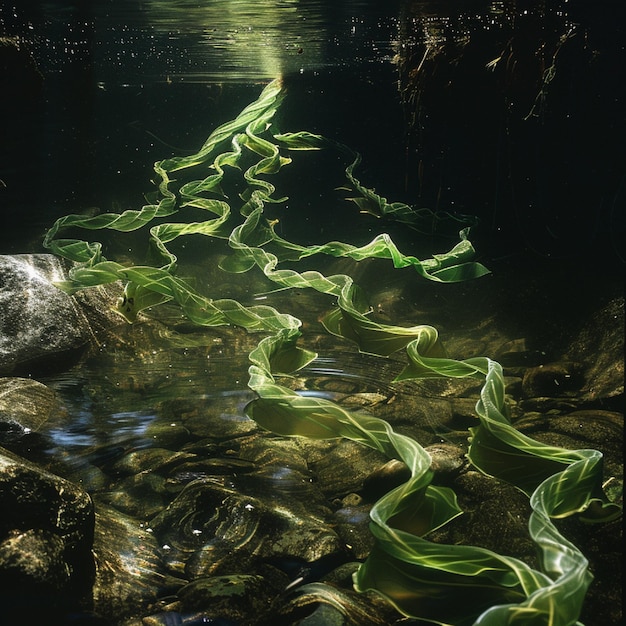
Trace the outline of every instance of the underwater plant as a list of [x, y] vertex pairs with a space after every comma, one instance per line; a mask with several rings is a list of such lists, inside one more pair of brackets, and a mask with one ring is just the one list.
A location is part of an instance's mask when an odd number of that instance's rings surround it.
[[[489, 271], [474, 260], [468, 229], [460, 230], [460, 240], [449, 251], [424, 260], [402, 253], [388, 234], [379, 234], [362, 247], [336, 241], [304, 246], [280, 237], [266, 207], [282, 202], [268, 178], [289, 164], [298, 150], [332, 149], [347, 157], [346, 178], [359, 210], [407, 224], [418, 224], [425, 214], [402, 203], [392, 203], [361, 184], [353, 173], [361, 157], [345, 146], [309, 132], [273, 133], [272, 120], [286, 94], [281, 80], [274, 80], [235, 119], [218, 127], [195, 154], [158, 161], [153, 168], [160, 182], [153, 203], [118, 214], [70, 215], [60, 218], [45, 235], [44, 246], [75, 264], [59, 287], [68, 292], [122, 280], [126, 285], [116, 311], [133, 323], [140, 311], [167, 302], [176, 304], [190, 321], [202, 326], [233, 325], [265, 335], [250, 354], [249, 386], [257, 395], [245, 410], [261, 427], [282, 435], [324, 439], [346, 437], [406, 463], [412, 478], [377, 501], [371, 510], [371, 530], [376, 540], [373, 550], [354, 575], [355, 589], [379, 591], [403, 614], [444, 625], [550, 624], [554, 626], [576, 625], [591, 577], [585, 556], [557, 530], [553, 520], [577, 514], [588, 522], [610, 520], [621, 512], [602, 492], [602, 454], [595, 450], [568, 450], [537, 442], [514, 429], [507, 416], [504, 375], [500, 364], [484, 356], [458, 361], [448, 358], [435, 328], [425, 325], [403, 327], [374, 321], [366, 296], [348, 274], [327, 275], [315, 270], [296, 271], [293, 266], [317, 255], [361, 260], [375, 258], [389, 260], [395, 268], [412, 267], [424, 280], [451, 282], [480, 277]], [[360, 351], [384, 357], [405, 349], [408, 362], [396, 381], [430, 377], [471, 377], [484, 381], [476, 408], [477, 425], [470, 429], [469, 461], [481, 472], [513, 484], [530, 498], [529, 534], [539, 549], [540, 570], [521, 561], [475, 546], [437, 544], [426, 537], [462, 512], [452, 489], [432, 484], [431, 458], [418, 442], [394, 431], [389, 423], [372, 415], [350, 411], [327, 399], [301, 395], [280, 382], [283, 375], [292, 375], [317, 357], [316, 353], [299, 345], [303, 326], [298, 318], [265, 305], [246, 306], [233, 299], [210, 299], [177, 274], [177, 258], [167, 245], [188, 234], [227, 240], [230, 253], [219, 265], [224, 272], [241, 273], [256, 268], [279, 289], [310, 289], [335, 297], [337, 306], [321, 320], [327, 332], [355, 343]], [[129, 232], [148, 227], [154, 265], [132, 265], [104, 258], [102, 243], [57, 237], [64, 229], [75, 228]], [[237, 211], [222, 189], [229, 174], [239, 176], [241, 203]], [[207, 212], [200, 221], [169, 221], [187, 208]], [[170, 178], [177, 172], [195, 177], [183, 183]], [[452, 588], [457, 601], [448, 601]]]

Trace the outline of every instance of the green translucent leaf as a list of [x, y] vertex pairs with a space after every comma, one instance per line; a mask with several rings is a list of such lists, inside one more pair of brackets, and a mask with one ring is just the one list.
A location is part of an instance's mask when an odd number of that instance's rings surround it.
[[[354, 310], [341, 308], [331, 312], [322, 321], [325, 328], [333, 334], [349, 339], [357, 344], [362, 352], [384, 356], [388, 356], [404, 348], [417, 337], [427, 334], [436, 333], [435, 329], [427, 326], [403, 327], [383, 325], [364, 315], [360, 315]], [[443, 349], [435, 337], [432, 352], [442, 353]]]
[[[489, 578], [462, 574], [452, 574], [435, 566], [419, 565], [396, 558], [376, 544], [368, 558], [355, 575], [355, 587], [360, 591], [374, 590], [386, 597], [401, 613], [437, 623], [461, 626], [474, 624], [477, 616], [494, 605], [503, 604], [515, 605], [523, 600], [525, 595], [518, 585], [510, 586]], [[454, 547], [444, 546], [440, 550], [437, 561], [445, 563], [453, 560], [463, 563], [470, 563], [469, 559], [476, 561], [476, 548], [470, 554], [454, 555]], [[489, 566], [488, 559], [486, 564], [478, 563], [476, 568]], [[414, 547], [415, 552], [422, 551]]]
[[114, 310], [124, 317], [130, 323], [136, 321], [139, 312], [148, 308], [154, 306], [167, 302], [173, 297], [156, 291], [155, 290], [146, 288], [133, 282], [128, 282], [125, 288], [123, 297], [118, 302]]
[[219, 266], [221, 270], [231, 273], [244, 273], [250, 270], [255, 266], [255, 262], [254, 258], [245, 255], [237, 254], [232, 254], [225, 257], [220, 261]]
[[277, 374], [288, 374], [296, 372], [310, 363], [318, 356], [315, 352], [301, 348], [294, 343], [284, 346], [273, 354], [270, 359], [270, 365], [271, 371]]

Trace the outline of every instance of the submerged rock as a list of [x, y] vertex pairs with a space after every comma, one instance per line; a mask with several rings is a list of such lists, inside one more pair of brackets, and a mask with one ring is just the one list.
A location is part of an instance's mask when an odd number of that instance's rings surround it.
[[55, 616], [72, 610], [76, 611], [89, 606], [91, 595], [91, 585], [94, 579], [94, 565], [91, 550], [93, 535], [94, 515], [92, 501], [86, 492], [66, 480], [40, 469], [33, 464], [5, 450], [0, 449], [0, 563], [0, 603], [3, 615], [19, 616], [19, 624], [40, 623], [45, 618], [50, 624]]
[[330, 500], [341, 498], [352, 492], [359, 491], [363, 486], [364, 481], [371, 475], [373, 469], [384, 465], [387, 461], [386, 457], [380, 452], [346, 439], [342, 439], [335, 441], [330, 441], [331, 445], [325, 454], [319, 458], [312, 460], [310, 464], [318, 479], [322, 490]]
[[522, 391], [525, 398], [550, 397], [560, 397], [573, 394], [580, 388], [584, 367], [581, 362], [561, 361], [529, 368], [524, 374], [522, 382]]
[[374, 537], [370, 529], [370, 525], [371, 521], [370, 516], [371, 505], [357, 502], [350, 502], [351, 498], [347, 497], [342, 502], [342, 506], [334, 512], [334, 516], [337, 522], [336, 530], [351, 552], [355, 559], [366, 559], [373, 547], [374, 543]]
[[213, 478], [205, 478], [189, 483], [167, 509], [153, 519], [150, 523], [162, 546], [164, 562], [171, 573], [191, 580], [205, 576], [244, 572], [264, 561], [279, 558], [298, 558], [304, 561], [314, 561], [326, 555], [345, 552], [344, 545], [328, 522], [309, 512], [308, 507], [296, 499], [279, 498], [269, 492], [267, 500], [243, 494]]
[[399, 616], [395, 610], [381, 598], [371, 593], [358, 593], [350, 589], [345, 589], [329, 584], [319, 582], [305, 585], [294, 590], [290, 598], [282, 606], [278, 607], [274, 615], [275, 623], [282, 624], [305, 624], [309, 626], [382, 626], [393, 624]]
[[16, 422], [26, 431], [38, 430], [56, 411], [60, 410], [60, 404], [53, 391], [45, 385], [34, 380], [22, 378], [0, 378], [0, 421], [10, 420]]
[[32, 458], [41, 447], [47, 446], [46, 439], [41, 433], [41, 429], [49, 426], [51, 422], [65, 417], [66, 413], [54, 391], [45, 385], [34, 380], [21, 378], [0, 378], [0, 445], [5, 446], [21, 456]]
[[58, 257], [48, 254], [21, 254], [17, 255], [0, 255], [0, 375], [21, 374], [46, 371], [73, 362], [94, 337], [94, 330], [109, 324], [102, 319], [111, 321], [113, 315], [107, 312], [113, 301], [107, 293], [107, 288], [96, 288], [75, 298], [59, 290], [53, 283], [67, 278], [67, 265]]
[[231, 620], [235, 623], [247, 624], [260, 623], [266, 616], [273, 600], [281, 591], [280, 583], [281, 579], [280, 572], [272, 571], [271, 575], [249, 574], [236, 574], [197, 579], [179, 590], [177, 595], [180, 601], [181, 608], [186, 612], [202, 610], [206, 622], [211, 623], [215, 620]]
[[536, 547], [528, 534], [527, 526], [530, 509], [528, 498], [513, 486], [503, 481], [495, 480], [473, 469], [468, 469], [455, 478], [452, 485], [464, 513], [428, 535], [435, 543], [474, 545], [486, 548], [501, 554], [513, 555], [536, 567]]
[[97, 505], [94, 545], [93, 549], [96, 563], [96, 575], [93, 590], [93, 603], [95, 612], [112, 624], [119, 623], [122, 619], [142, 613], [149, 604], [155, 602], [160, 595], [172, 592], [181, 587], [186, 581], [163, 573], [163, 564], [160, 557], [160, 547], [150, 528], [134, 519], [102, 504]]
[[380, 498], [393, 489], [409, 480], [411, 476], [411, 472], [404, 462], [396, 459], [392, 459], [381, 466], [373, 470], [363, 481], [363, 493], [369, 502], [373, 502]]
[[624, 381], [624, 296], [611, 299], [603, 308], [592, 314], [572, 342], [565, 357], [585, 363], [584, 379], [581, 387], [582, 399], [588, 402], [592, 401], [603, 400], [605, 404], [614, 402], [616, 407], [623, 407]]

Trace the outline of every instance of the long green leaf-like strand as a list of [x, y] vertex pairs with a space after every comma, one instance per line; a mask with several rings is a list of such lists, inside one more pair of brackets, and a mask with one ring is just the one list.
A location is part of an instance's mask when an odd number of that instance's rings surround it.
[[[262, 427], [284, 435], [317, 438], [346, 437], [406, 463], [412, 478], [380, 499], [370, 510], [375, 547], [354, 577], [357, 590], [373, 589], [387, 597], [402, 613], [439, 624], [498, 626], [509, 624], [565, 626], [575, 625], [591, 578], [585, 556], [559, 533], [552, 520], [576, 514], [589, 521], [605, 521], [621, 513], [602, 493], [602, 456], [597, 450], [567, 450], [539, 443], [516, 430], [506, 416], [504, 377], [499, 363], [483, 356], [458, 361], [448, 357], [436, 329], [426, 325], [405, 327], [382, 324], [373, 319], [365, 294], [348, 274], [331, 275], [290, 267], [316, 255], [361, 260], [375, 258], [389, 261], [397, 269], [410, 268], [428, 281], [449, 282], [478, 278], [489, 271], [474, 259], [468, 228], [461, 228], [459, 240], [449, 251], [424, 259], [402, 253], [385, 232], [360, 247], [337, 241], [305, 246], [281, 238], [265, 214], [265, 205], [282, 202], [272, 181], [300, 150], [336, 149], [346, 160], [345, 173], [352, 200], [361, 212], [421, 229], [421, 224], [444, 219], [466, 225], [466, 217], [435, 213], [388, 201], [365, 186], [354, 176], [361, 157], [346, 146], [305, 131], [272, 134], [272, 122], [285, 95], [281, 81], [273, 81], [233, 120], [218, 127], [195, 154], [155, 162], [159, 191], [154, 203], [118, 214], [107, 213], [91, 217], [70, 215], [57, 220], [44, 238], [44, 246], [76, 264], [59, 287], [69, 292], [122, 280], [125, 292], [114, 308], [131, 323], [142, 311], [165, 302], [175, 303], [191, 321], [203, 326], [230, 325], [266, 334], [250, 354], [249, 386], [258, 396], [246, 410]], [[205, 297], [177, 275], [177, 258], [167, 245], [188, 235], [227, 239], [230, 253], [219, 266], [228, 272], [260, 271], [280, 289], [305, 288], [335, 297], [337, 306], [321, 321], [328, 332], [355, 343], [361, 351], [384, 357], [405, 349], [408, 361], [397, 381], [428, 377], [471, 377], [484, 381], [476, 409], [477, 425], [470, 429], [469, 459], [478, 470], [514, 485], [530, 497], [529, 534], [539, 549], [541, 568], [537, 570], [516, 559], [473, 546], [440, 545], [429, 540], [427, 535], [461, 513], [453, 490], [432, 485], [431, 458], [417, 441], [395, 432], [389, 423], [369, 414], [352, 412], [328, 400], [300, 395], [280, 383], [280, 376], [293, 374], [316, 358], [316, 353], [298, 345], [302, 332], [300, 319], [267, 306], [245, 306], [235, 300]], [[146, 228], [159, 265], [128, 265], [104, 258], [102, 243], [58, 238], [69, 227], [125, 233]], [[239, 176], [241, 205], [237, 206], [224, 194], [227, 168]], [[167, 221], [184, 208], [199, 211], [200, 220]], [[197, 178], [179, 182], [169, 177], [176, 171], [181, 178]]]

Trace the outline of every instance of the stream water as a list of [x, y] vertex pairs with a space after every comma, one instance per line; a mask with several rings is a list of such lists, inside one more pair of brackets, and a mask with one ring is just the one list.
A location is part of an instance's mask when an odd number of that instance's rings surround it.
[[[389, 199], [431, 209], [441, 229], [426, 233], [335, 206], [337, 189], [345, 185], [344, 164], [336, 155], [298, 154], [301, 165], [285, 169], [278, 192], [287, 195], [286, 216], [276, 228], [282, 238], [305, 245], [335, 240], [362, 245], [384, 228], [404, 252], [421, 258], [450, 248], [461, 226], [469, 224], [479, 260], [494, 274], [466, 286], [424, 284], [414, 274], [373, 263], [330, 262], [315, 267], [327, 273], [350, 273], [371, 297], [375, 319], [400, 325], [432, 324], [448, 339], [456, 358], [484, 355], [484, 349], [507, 353], [509, 343], [524, 340], [531, 365], [559, 357], [595, 311], [622, 292], [624, 222], [623, 93], [606, 79], [619, 63], [612, 24], [582, 8], [510, 1], [471, 2], [220, 0], [201, 3], [189, 0], [97, 1], [87, 3], [6, 1], [0, 11], [0, 37], [14, 38], [28, 59], [16, 77], [1, 78], [0, 139], [0, 255], [42, 251], [42, 237], [56, 219], [71, 212], [89, 215], [141, 207], [154, 187], [154, 161], [194, 153], [215, 127], [234, 118], [273, 79], [281, 75], [288, 90], [276, 122], [285, 131], [307, 130], [346, 144], [363, 156], [356, 174], [363, 184]], [[256, 430], [244, 409], [255, 396], [248, 387], [248, 355], [260, 338], [228, 326], [201, 330], [186, 322], [174, 306], [151, 311], [154, 320], [117, 328], [75, 366], [36, 377], [58, 394], [60, 409], [34, 440], [27, 456], [81, 485], [98, 499], [130, 515], [153, 515], [169, 501], [152, 485], [126, 487], [125, 476], [145, 470], [135, 452], [168, 449], [191, 455], [204, 444], [216, 460], [186, 469], [190, 477], [239, 470], [242, 486], [250, 459], [235, 456], [221, 444]], [[393, 385], [390, 381], [403, 368], [403, 354], [380, 360], [326, 334], [318, 320], [335, 302], [320, 294], [273, 292], [269, 281], [244, 275], [217, 284], [215, 262], [221, 247], [192, 239], [179, 249], [182, 276], [191, 277], [213, 297], [233, 297], [245, 304], [269, 304], [302, 320], [307, 346], [320, 355], [290, 383], [303, 394], [374, 409], [418, 437], [422, 445], [466, 441], [468, 423], [456, 417], [441, 425], [435, 412], [413, 403], [411, 393], [431, 401], [438, 395], [475, 400], [476, 391]], [[124, 261], [146, 253], [145, 232], [106, 239], [111, 255]], [[275, 472], [270, 484], [289, 493], [291, 474]], [[589, 46], [562, 50], [559, 45], [584, 35]], [[548, 80], [550, 64], [564, 56], [568, 64]], [[593, 117], [589, 102], [578, 95], [592, 85]], [[519, 401], [521, 375], [511, 393]], [[592, 77], [588, 59], [600, 60]], [[509, 63], [499, 82], [490, 82]]]

